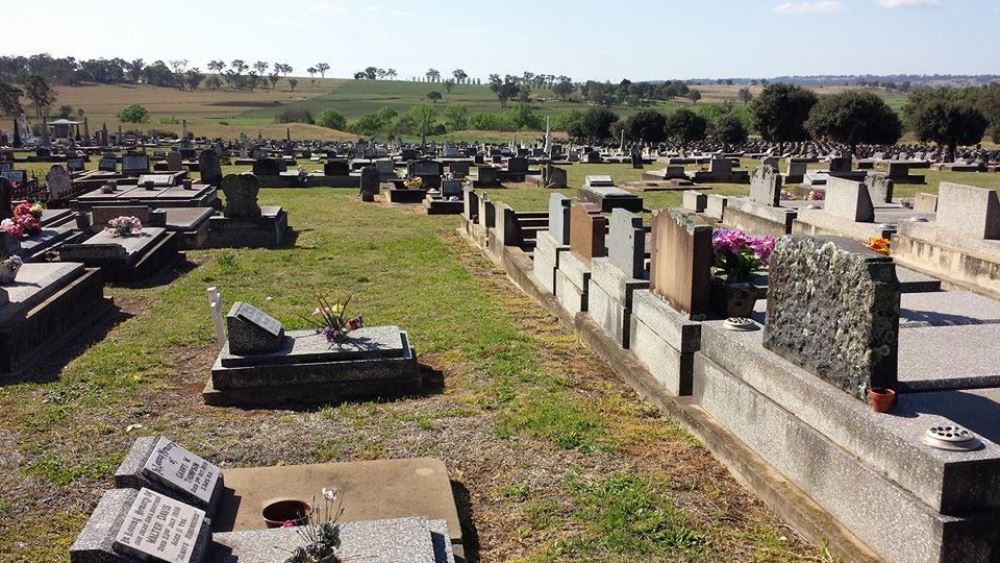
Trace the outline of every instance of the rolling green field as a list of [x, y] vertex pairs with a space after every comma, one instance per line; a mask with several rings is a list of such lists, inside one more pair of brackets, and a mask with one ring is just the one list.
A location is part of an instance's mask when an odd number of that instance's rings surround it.
[[[187, 91], [143, 85], [94, 85], [57, 87], [58, 98], [54, 106], [68, 105], [84, 111], [93, 132], [105, 124], [114, 132], [120, 125], [125, 129], [156, 130], [181, 134], [181, 120], [187, 120], [189, 131], [198, 136], [236, 139], [242, 133], [252, 137], [284, 138], [289, 132], [293, 139], [336, 140], [353, 138], [357, 135], [305, 123], [277, 124], [275, 117], [289, 109], [306, 109], [315, 117], [328, 108], [334, 110], [351, 120], [383, 108], [390, 108], [402, 115], [415, 105], [429, 102], [426, 96], [430, 91], [439, 91], [444, 98], [434, 105], [441, 115], [451, 106], [465, 107], [470, 114], [498, 114], [511, 110], [502, 108], [488, 86], [457, 85], [449, 95], [441, 83], [300, 78], [298, 86], [293, 92], [285, 80], [280, 81], [275, 89], [258, 89], [254, 91], [208, 90]], [[727, 102], [741, 105], [737, 98], [739, 86], [695, 85], [705, 97], [696, 104], [684, 98], [656, 102], [647, 107], [668, 113], [686, 107], [708, 112], [712, 106]], [[555, 117], [573, 110], [584, 111], [592, 106], [578, 102], [558, 100], [552, 91], [532, 90], [531, 107], [538, 115]], [[490, 131], [457, 131], [430, 140], [502, 141], [511, 139], [511, 133]], [[152, 115], [148, 122], [141, 124], [120, 123], [116, 113], [133, 103], [146, 107]], [[881, 94], [897, 112], [905, 103], [906, 95], [879, 90]], [[623, 117], [645, 108], [617, 105], [610, 108]], [[817, 90], [820, 95], [836, 93], [844, 89], [829, 88]], [[521, 132], [518, 137], [533, 138], [538, 132]], [[763, 88], [758, 86], [750, 89], [757, 95]]]

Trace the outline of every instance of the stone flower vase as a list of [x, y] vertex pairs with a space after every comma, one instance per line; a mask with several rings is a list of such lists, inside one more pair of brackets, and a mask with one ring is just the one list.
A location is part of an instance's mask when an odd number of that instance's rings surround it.
[[742, 282], [729, 282], [725, 276], [717, 276], [712, 278], [711, 298], [717, 315], [723, 318], [749, 318], [753, 311], [756, 300], [756, 289], [748, 283]]
[[0, 285], [5, 285], [13, 283], [15, 280], [20, 267], [19, 266], [15, 266], [7, 262], [0, 264]]

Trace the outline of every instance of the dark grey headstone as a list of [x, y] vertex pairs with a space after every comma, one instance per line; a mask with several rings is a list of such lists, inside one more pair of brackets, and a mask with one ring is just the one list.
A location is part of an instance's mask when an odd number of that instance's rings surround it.
[[249, 355], [270, 353], [278, 350], [282, 347], [284, 339], [284, 330], [280, 322], [252, 305], [241, 302], [235, 302], [227, 316], [227, 330], [230, 353], [237, 355]]
[[122, 172], [126, 174], [143, 174], [149, 172], [149, 159], [148, 155], [142, 154], [131, 155], [127, 154], [122, 157]]
[[257, 218], [261, 216], [261, 210], [257, 202], [257, 197], [259, 190], [259, 181], [255, 175], [247, 174], [231, 174], [224, 177], [222, 183], [222, 189], [226, 198], [226, 202], [224, 210], [224, 216], [230, 218]]
[[330, 160], [324, 164], [324, 175], [329, 176], [347, 176], [350, 172], [350, 166], [346, 160], [338, 159]]
[[380, 185], [380, 176], [378, 171], [375, 167], [367, 166], [361, 169], [360, 190], [361, 194], [364, 201], [374, 201], [374, 196], [379, 193]]
[[217, 187], [221, 186], [223, 177], [221, 165], [218, 153], [215, 150], [209, 149], [201, 152], [198, 158], [199, 162], [199, 171], [202, 183], [211, 185]]
[[764, 344], [766, 348], [860, 399], [867, 400], [867, 392], [872, 388], [895, 388], [897, 382], [900, 305], [900, 287], [892, 259], [869, 250], [857, 242], [840, 238], [786, 237], [780, 239], [771, 259]]
[[508, 160], [507, 167], [507, 171], [511, 173], [526, 173], [528, 170], [528, 162], [527, 158], [519, 157], [513, 157]]

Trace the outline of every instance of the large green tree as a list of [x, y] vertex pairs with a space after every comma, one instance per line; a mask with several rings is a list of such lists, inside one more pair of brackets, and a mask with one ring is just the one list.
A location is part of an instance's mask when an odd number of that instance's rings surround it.
[[748, 134], [742, 120], [735, 116], [730, 114], [726, 114], [721, 116], [711, 128], [711, 137], [717, 142], [727, 146], [740, 144], [745, 142], [748, 138]]
[[579, 140], [599, 142], [608, 139], [612, 137], [611, 129], [613, 124], [617, 122], [619, 118], [614, 112], [604, 108], [590, 108], [579, 121], [572, 124], [568, 131], [571, 137]]
[[904, 109], [911, 127], [919, 140], [933, 142], [947, 147], [953, 155], [958, 145], [972, 145], [980, 143], [989, 124], [987, 119], [983, 114], [963, 92], [946, 89], [940, 89], [932, 91], [916, 92], [911, 95], [909, 102]]
[[24, 86], [25, 94], [34, 104], [37, 117], [41, 118], [56, 100], [56, 92], [51, 88], [43, 77], [36, 74], [31, 74], [25, 79]]
[[708, 123], [704, 117], [690, 110], [684, 109], [680, 109], [666, 118], [664, 131], [668, 137], [683, 144], [705, 139]]
[[758, 131], [764, 140], [774, 142], [794, 142], [807, 140], [809, 136], [804, 126], [811, 110], [818, 100], [813, 92], [789, 84], [774, 84], [766, 87], [756, 99], [750, 104], [753, 128]]
[[661, 113], [654, 110], [642, 110], [628, 117], [624, 123], [624, 131], [627, 138], [633, 141], [638, 142], [659, 143], [666, 139], [665, 127], [666, 123], [666, 117]]
[[858, 144], [895, 144], [902, 135], [903, 124], [897, 114], [885, 102], [882, 98], [873, 92], [855, 90], [822, 97], [810, 112], [804, 128], [816, 139], [822, 138], [849, 145], [854, 149]]

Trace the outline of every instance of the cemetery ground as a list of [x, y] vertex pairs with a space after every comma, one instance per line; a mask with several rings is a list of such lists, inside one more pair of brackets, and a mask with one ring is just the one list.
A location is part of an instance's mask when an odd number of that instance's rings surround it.
[[[226, 468], [426, 456], [441, 457], [448, 466], [468, 539], [467, 553], [484, 561], [828, 560], [824, 547], [807, 545], [730, 476], [694, 438], [642, 400], [538, 304], [515, 289], [506, 276], [456, 235], [459, 219], [361, 203], [353, 190], [310, 189], [262, 190], [262, 203], [283, 205], [294, 219], [295, 245], [277, 250], [193, 251], [168, 285], [109, 290], [121, 310], [90, 330], [88, 339], [0, 390], [0, 561], [60, 561], [83, 525], [132, 441], [142, 435], [166, 435]], [[228, 304], [240, 300], [258, 304], [291, 328], [303, 328], [314, 307], [313, 293], [355, 295], [351, 310], [364, 313], [368, 324], [397, 323], [409, 330], [425, 373], [440, 384], [421, 396], [380, 403], [349, 403], [299, 411], [244, 410], [204, 406], [200, 395], [216, 352], [205, 290], [207, 286], [219, 286]]]

